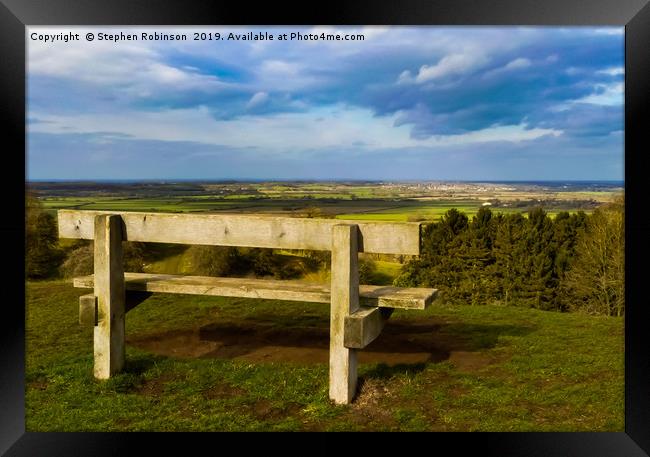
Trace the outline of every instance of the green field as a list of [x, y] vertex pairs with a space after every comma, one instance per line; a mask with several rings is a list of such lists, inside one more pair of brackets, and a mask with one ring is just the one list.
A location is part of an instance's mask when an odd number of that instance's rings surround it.
[[[353, 405], [336, 406], [327, 401], [327, 363], [329, 310], [327, 305], [244, 299], [156, 294], [127, 314], [127, 364], [125, 372], [103, 382], [92, 377], [92, 328], [78, 326], [78, 297], [88, 291], [73, 288], [69, 282], [58, 280], [26, 283], [26, 430], [31, 431], [98, 431], [407, 430], [456, 431], [624, 431], [624, 400], [623, 319], [491, 306], [431, 307], [425, 311], [396, 311], [379, 338], [360, 354], [360, 392]], [[388, 274], [393, 267], [379, 262], [378, 271]]]
[[140, 211], [172, 212], [193, 211], [206, 211], [238, 208], [241, 204], [236, 201], [223, 199], [224, 200], [209, 199], [205, 197], [199, 197], [188, 199], [183, 197], [171, 198], [125, 198], [103, 197], [88, 197], [84, 198], [74, 197], [67, 197], [55, 198], [40, 199], [45, 209], [68, 209], [101, 210]]
[[[307, 211], [319, 210], [321, 215], [346, 220], [411, 221], [436, 221], [450, 209], [455, 208], [472, 218], [483, 204], [479, 200], [448, 200], [426, 201], [402, 200], [398, 201], [384, 200], [355, 200], [326, 198], [314, 199], [303, 199], [297, 198], [292, 200], [272, 198], [262, 199], [242, 195], [225, 197], [220, 199], [209, 196], [159, 198], [74, 197], [49, 197], [41, 200], [45, 209], [53, 212], [58, 209], [170, 212], [215, 212], [300, 215]], [[526, 212], [527, 208], [492, 208], [495, 213]], [[553, 218], [559, 210], [550, 209], [546, 212]], [[592, 212], [585, 209], [586, 214]]]
[[542, 206], [552, 218], [561, 211], [575, 212], [581, 210], [588, 213], [601, 204], [612, 201], [624, 189], [609, 187], [594, 191], [592, 187], [576, 185], [566, 189], [523, 184], [447, 183], [317, 182], [149, 183], [106, 184], [87, 182], [72, 183], [31, 183], [45, 209], [53, 213], [58, 209], [172, 212], [248, 213], [316, 217], [331, 217], [350, 220], [415, 221], [436, 221], [451, 208], [456, 208], [471, 217], [487, 202], [493, 211], [501, 213], [527, 212], [533, 207]]

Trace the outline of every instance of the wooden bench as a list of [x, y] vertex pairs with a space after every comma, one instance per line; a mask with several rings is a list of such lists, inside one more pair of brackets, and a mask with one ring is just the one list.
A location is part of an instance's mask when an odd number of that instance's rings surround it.
[[[155, 292], [288, 300], [307, 302], [330, 303], [330, 336], [329, 397], [337, 403], [350, 403], [355, 395], [357, 382], [357, 350], [365, 347], [377, 337], [394, 308], [425, 309], [436, 297], [437, 289], [365, 285], [358, 285], [358, 252], [416, 255], [420, 252], [420, 223], [357, 222], [336, 220], [243, 215], [189, 214], [58, 210], [59, 238], [94, 239], [94, 275], [73, 278], [74, 287], [93, 288], [93, 294], [80, 296], [80, 323], [94, 324], [94, 374], [96, 378], [106, 379], [123, 369], [125, 362], [125, 313]], [[122, 241], [130, 241], [331, 251], [331, 285], [289, 281], [135, 273], [123, 272]]]

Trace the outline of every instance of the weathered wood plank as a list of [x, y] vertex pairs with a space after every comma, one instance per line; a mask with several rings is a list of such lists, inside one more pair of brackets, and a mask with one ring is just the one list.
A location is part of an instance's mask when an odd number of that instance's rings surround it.
[[95, 295], [91, 293], [79, 297], [79, 324], [85, 326], [95, 326], [97, 323], [97, 301]]
[[[125, 286], [127, 291], [134, 291], [202, 295], [284, 300], [320, 303], [330, 303], [330, 285], [290, 280], [276, 280], [241, 278], [232, 278], [141, 273], [127, 273], [125, 275]], [[437, 290], [428, 288], [402, 288], [391, 286], [359, 285], [360, 304], [364, 306], [411, 309], [424, 309], [430, 305], [437, 295]], [[93, 288], [93, 275], [74, 278], [73, 283], [74, 287], [83, 288]]]
[[391, 308], [363, 307], [345, 318], [345, 334], [344, 343], [346, 347], [361, 349], [365, 347], [378, 337], [393, 311]]
[[[291, 249], [330, 250], [332, 245], [332, 227], [343, 222], [339, 220], [246, 215], [202, 214], [184, 214], [98, 211], [58, 210], [59, 237], [64, 238], [93, 239], [94, 235], [94, 217], [100, 214], [118, 214], [123, 218], [125, 229], [125, 240], [134, 241], [272, 248]], [[395, 254], [419, 255], [420, 241], [420, 223], [362, 222], [355, 223], [358, 227], [358, 237], [357, 241], [359, 252]]]
[[125, 361], [125, 289], [123, 269], [122, 234], [122, 222], [120, 216], [98, 215], [94, 223], [94, 295], [97, 299], [97, 324], [94, 328], [94, 374], [96, 378], [106, 379], [123, 369]]
[[329, 398], [339, 404], [347, 404], [352, 401], [356, 393], [358, 376], [357, 371], [357, 350], [345, 347], [344, 343], [345, 327], [345, 318], [359, 309], [358, 240], [357, 233], [359, 228], [355, 225], [335, 225], [332, 229], [331, 290], [330, 321], [329, 374]]
[[[403, 288], [392, 286], [372, 286], [362, 285], [360, 290], [363, 296], [362, 304], [389, 308], [412, 309], [427, 309], [438, 296], [438, 290], [431, 288]], [[377, 305], [373, 304], [374, 300], [377, 300]]]

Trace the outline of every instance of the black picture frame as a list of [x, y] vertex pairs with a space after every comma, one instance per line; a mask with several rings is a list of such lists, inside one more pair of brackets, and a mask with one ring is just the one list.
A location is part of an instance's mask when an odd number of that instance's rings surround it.
[[[626, 244], [625, 391], [625, 433], [444, 433], [423, 440], [431, 451], [449, 449], [458, 454], [472, 448], [483, 454], [505, 456], [641, 456], [650, 454], [650, 334], [644, 327], [650, 323], [649, 308], [643, 299], [645, 272], [642, 267], [650, 257], [650, 214], [644, 205], [648, 192], [643, 192], [650, 148], [647, 121], [650, 108], [650, 5], [647, 0], [545, 0], [510, 0], [490, 1], [468, 0], [334, 1], [304, 5], [270, 2], [254, 5], [244, 2], [193, 2], [173, 0], [66, 1], [62, 0], [0, 0], [0, 115], [6, 158], [25, 150], [25, 25], [296, 25], [300, 24], [391, 25], [625, 25], [625, 171], [626, 205], [625, 230]], [[24, 313], [24, 255], [24, 201], [20, 199], [21, 174], [25, 176], [25, 161], [18, 160], [4, 167], [4, 179], [0, 181], [7, 203], [0, 225], [7, 268], [3, 276], [5, 290], [0, 325], [0, 455], [131, 455], [138, 444], [167, 453], [198, 453], [201, 445], [218, 453], [224, 437], [212, 434], [52, 433], [25, 432], [24, 379], [25, 334]], [[380, 445], [385, 440], [371, 440]]]

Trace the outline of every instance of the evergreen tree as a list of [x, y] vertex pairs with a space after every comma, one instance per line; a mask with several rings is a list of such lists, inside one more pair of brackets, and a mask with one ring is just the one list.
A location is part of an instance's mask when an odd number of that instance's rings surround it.
[[[576, 243], [580, 231], [584, 229], [587, 219], [587, 215], [581, 211], [576, 214], [569, 215], [569, 212], [560, 212], [556, 217], [554, 221], [554, 231], [553, 242], [556, 253], [554, 268], [554, 275], [557, 279], [558, 286], [564, 281], [570, 265], [576, 254]], [[564, 311], [568, 309], [572, 300], [575, 298], [571, 292], [565, 288], [559, 287], [555, 287], [553, 300], [555, 308]]]
[[553, 223], [544, 210], [539, 207], [530, 211], [528, 215], [528, 228], [526, 236], [526, 242], [527, 254], [524, 260], [524, 279], [521, 300], [533, 308], [547, 309], [552, 306], [553, 287], [557, 284], [553, 274], [553, 269], [555, 258], [555, 251], [552, 244], [553, 232]]
[[496, 284], [497, 296], [506, 306], [514, 304], [520, 296], [523, 289], [525, 262], [527, 253], [526, 238], [527, 225], [524, 217], [519, 213], [505, 215], [499, 219], [494, 242], [494, 255], [495, 259], [494, 276]]
[[[408, 263], [404, 266], [400, 275], [393, 283], [401, 287], [412, 287], [421, 286], [438, 288], [443, 294], [448, 289], [447, 285], [452, 288], [456, 286], [454, 271], [458, 268], [449, 264], [448, 253], [449, 245], [456, 236], [468, 227], [468, 217], [453, 207], [445, 213], [439, 222], [425, 226], [422, 237], [422, 249], [420, 257]], [[445, 261], [445, 265], [440, 264]]]
[[495, 284], [492, 266], [495, 260], [492, 249], [496, 230], [492, 218], [492, 212], [487, 208], [480, 208], [478, 212], [467, 229], [460, 233], [447, 255], [456, 260], [458, 270], [455, 279], [458, 286], [456, 300], [473, 304], [484, 304], [492, 301], [495, 294]]

